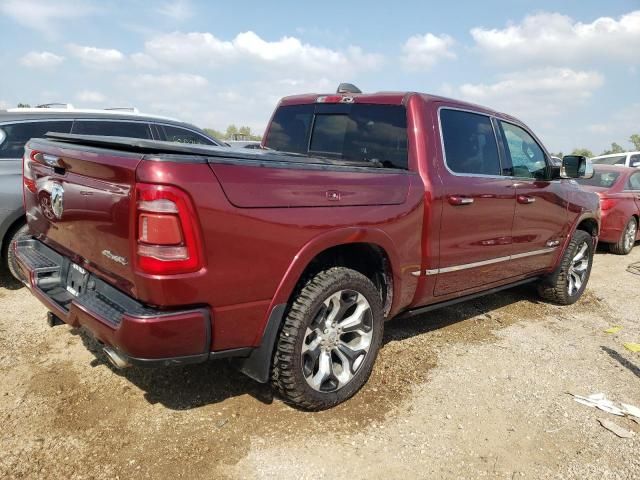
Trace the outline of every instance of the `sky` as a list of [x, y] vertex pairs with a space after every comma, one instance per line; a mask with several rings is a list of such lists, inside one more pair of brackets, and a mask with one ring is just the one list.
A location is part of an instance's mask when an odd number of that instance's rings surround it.
[[339, 82], [350, 81], [366, 92], [416, 90], [471, 101], [514, 115], [531, 127], [550, 151], [567, 153], [579, 146], [600, 153], [614, 141], [629, 149], [628, 136], [640, 132], [640, 0], [494, 1], [345, 1], [211, 2], [192, 0], [147, 1], [137, 0], [0, 0], [0, 108], [14, 107], [19, 102], [34, 104], [54, 102], [72, 103], [76, 108], [136, 107], [143, 112], [170, 116], [204, 127], [224, 130], [229, 124], [246, 125], [261, 134], [280, 97], [293, 94], [334, 92]]

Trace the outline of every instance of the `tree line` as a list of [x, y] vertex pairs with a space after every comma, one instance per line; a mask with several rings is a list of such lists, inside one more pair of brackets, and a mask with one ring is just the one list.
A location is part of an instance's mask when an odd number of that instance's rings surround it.
[[210, 128], [204, 128], [203, 130], [212, 136], [221, 140], [247, 140], [260, 141], [262, 137], [253, 133], [250, 127], [246, 126], [242, 126], [238, 127], [234, 124], [230, 124], [227, 128], [225, 132], [220, 131]]
[[[623, 153], [630, 150], [624, 148], [616, 142], [613, 142], [610, 149], [604, 151], [599, 155], [606, 155], [610, 154]], [[586, 148], [576, 148], [570, 153], [573, 155], [581, 155], [589, 158], [596, 156], [592, 151]], [[628, 142], [633, 145], [633, 151], [640, 151], [640, 134], [634, 134], [629, 137]], [[562, 159], [563, 154], [561, 151], [557, 156]]]

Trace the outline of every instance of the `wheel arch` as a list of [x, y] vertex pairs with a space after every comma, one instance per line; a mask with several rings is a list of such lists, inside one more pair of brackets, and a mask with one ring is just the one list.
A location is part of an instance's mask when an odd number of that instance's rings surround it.
[[[257, 334], [255, 344], [259, 345], [247, 358], [235, 360], [236, 366], [244, 373], [255, 380], [265, 384], [269, 380], [275, 344], [292, 297], [305, 279], [319, 268], [334, 266], [356, 266], [352, 258], [347, 260], [347, 265], [330, 265], [330, 259], [344, 259], [346, 253], [365, 252], [369, 259], [378, 254], [384, 272], [385, 268], [387, 283], [383, 300], [385, 307], [385, 313], [393, 313], [399, 296], [393, 293], [400, 291], [402, 279], [397, 267], [400, 263], [395, 245], [386, 233], [378, 229], [364, 229], [356, 226], [327, 232], [314, 238], [305, 244], [293, 258], [279, 285], [268, 309], [263, 328]], [[369, 274], [376, 273], [370, 269]]]

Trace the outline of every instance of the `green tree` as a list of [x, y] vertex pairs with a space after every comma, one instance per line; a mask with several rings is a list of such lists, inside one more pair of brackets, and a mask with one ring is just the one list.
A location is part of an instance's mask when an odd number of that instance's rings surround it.
[[227, 127], [225, 135], [225, 139], [228, 139], [233, 140], [238, 134], [238, 128], [233, 124], [232, 124]]
[[630, 136], [629, 141], [634, 145], [634, 149], [637, 151], [640, 151], [640, 134], [634, 134]]
[[571, 154], [574, 155], [579, 155], [584, 156], [589, 158], [594, 156], [592, 151], [589, 150], [585, 148], [577, 148], [573, 150]]
[[615, 142], [614, 141], [611, 145], [611, 149], [610, 150], [606, 150], [601, 154], [603, 155], [621, 153], [625, 152], [625, 150], [620, 145]]
[[29, 108], [31, 107], [30, 104], [24, 103], [18, 103], [17, 106], [19, 108]]
[[221, 140], [225, 138], [225, 134], [223, 132], [210, 128], [204, 128], [203, 130], [208, 134], [212, 136], [217, 139]]

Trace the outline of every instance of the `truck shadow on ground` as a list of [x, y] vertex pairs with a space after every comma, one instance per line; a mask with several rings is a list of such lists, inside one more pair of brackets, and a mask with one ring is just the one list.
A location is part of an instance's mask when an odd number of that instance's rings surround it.
[[9, 290], [17, 290], [24, 287], [24, 285], [13, 277], [10, 273], [2, 270], [0, 270], [0, 287]]
[[640, 378], [640, 367], [636, 365], [627, 359], [616, 351], [610, 348], [605, 346], [601, 346], [601, 349], [609, 355], [613, 359], [620, 363], [624, 367], [628, 369], [628, 370], [639, 378]]
[[[116, 374], [125, 378], [144, 392], [144, 398], [151, 404], [159, 403], [171, 410], [188, 410], [225, 401], [230, 398], [248, 395], [265, 404], [271, 404], [274, 399], [274, 393], [268, 384], [260, 384], [247, 377], [231, 366], [228, 361], [221, 360], [180, 367], [155, 368], [133, 367], [120, 370], [111, 365], [102, 351], [101, 345], [83, 330], [74, 329], [73, 333], [79, 335], [85, 345], [96, 357], [92, 362], [92, 366], [106, 365]], [[491, 312], [516, 302], [525, 302], [530, 306], [538, 304], [538, 298], [531, 286], [515, 288], [409, 318], [400, 318], [386, 323], [382, 349], [377, 361], [381, 362], [381, 357], [385, 357], [384, 345], [392, 341], [400, 341], [447, 327], [484, 314], [489, 320], [492, 316]], [[394, 370], [395, 374], [402, 375], [402, 369]], [[393, 359], [384, 359], [389, 363], [393, 363]], [[495, 324], [493, 328], [500, 328], [500, 324]], [[414, 355], [418, 352], [407, 352]]]

